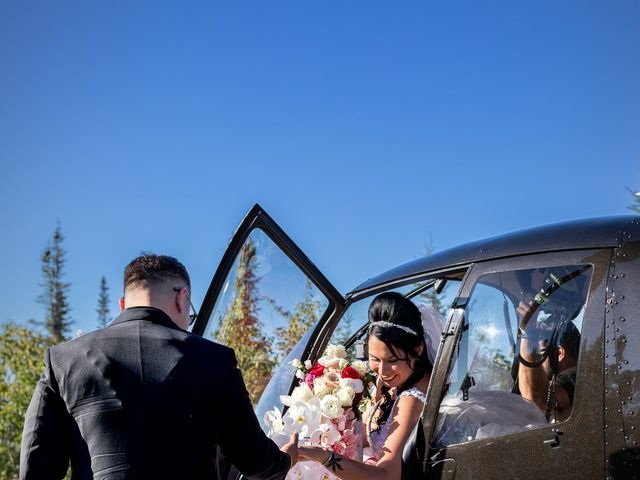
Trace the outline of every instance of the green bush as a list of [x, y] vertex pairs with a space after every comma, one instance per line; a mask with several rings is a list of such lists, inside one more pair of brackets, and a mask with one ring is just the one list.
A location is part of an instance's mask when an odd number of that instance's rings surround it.
[[25, 326], [19, 326], [11, 322], [0, 324], [0, 479], [18, 479], [20, 447], [24, 417], [36, 384], [44, 369], [43, 360], [45, 350], [51, 343], [50, 338], [36, 332]]

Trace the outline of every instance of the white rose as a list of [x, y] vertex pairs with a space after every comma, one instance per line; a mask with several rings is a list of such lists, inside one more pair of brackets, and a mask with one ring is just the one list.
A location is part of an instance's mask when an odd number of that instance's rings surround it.
[[344, 387], [348, 386], [352, 388], [353, 389], [355, 393], [362, 393], [364, 389], [364, 385], [362, 381], [363, 380], [357, 379], [345, 378], [341, 378], [339, 382], [340, 387]]
[[340, 400], [342, 407], [347, 407], [351, 406], [355, 396], [355, 392], [352, 387], [348, 386], [344, 386], [339, 389], [336, 395]]
[[298, 359], [295, 359], [290, 362], [292, 366], [298, 369], [302, 368], [303, 366], [302, 362]]
[[290, 396], [281, 395], [280, 400], [283, 404], [290, 407], [297, 402], [306, 402], [312, 398], [313, 398], [313, 393], [310, 388], [306, 383], [302, 383], [297, 387], [295, 388]]
[[304, 380], [306, 376], [306, 375], [303, 370], [297, 369], [296, 372], [295, 376], [300, 380]]
[[331, 345], [328, 345], [325, 351], [325, 355], [330, 356], [334, 356], [340, 358], [345, 358], [347, 357], [347, 353], [345, 347], [342, 345], [335, 345], [329, 344]]
[[325, 395], [320, 402], [320, 409], [322, 414], [326, 417], [330, 419], [335, 419], [343, 414], [343, 410], [341, 406], [341, 401], [337, 396], [333, 395]]
[[327, 368], [339, 368], [340, 359], [336, 356], [330, 355], [324, 355], [318, 359], [318, 363], [322, 365]]
[[357, 360], [353, 362], [351, 366], [359, 373], [361, 377], [365, 375], [368, 371], [368, 363], [360, 360]]
[[302, 383], [294, 389], [291, 396], [294, 401], [305, 402], [309, 400], [313, 397], [313, 393], [307, 383]]
[[319, 377], [314, 380], [314, 391], [316, 396], [321, 398], [331, 393], [332, 387], [328, 385], [324, 377]]

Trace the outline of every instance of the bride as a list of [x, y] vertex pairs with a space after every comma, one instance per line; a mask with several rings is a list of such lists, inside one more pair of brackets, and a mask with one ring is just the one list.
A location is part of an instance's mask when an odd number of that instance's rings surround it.
[[344, 457], [319, 447], [299, 446], [300, 460], [309, 460], [321, 463], [338, 477], [347, 480], [398, 480], [401, 476], [403, 449], [423, 410], [425, 397], [442, 328], [439, 316], [432, 308], [422, 305], [418, 308], [412, 301], [395, 292], [387, 292], [375, 297], [369, 308], [369, 331], [368, 348], [370, 369], [377, 375], [377, 387], [372, 406], [365, 415], [367, 438], [374, 456], [363, 463]]

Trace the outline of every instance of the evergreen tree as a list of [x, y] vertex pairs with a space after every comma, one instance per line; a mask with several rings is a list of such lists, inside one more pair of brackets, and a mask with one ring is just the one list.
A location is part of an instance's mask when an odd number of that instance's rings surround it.
[[262, 325], [258, 317], [259, 304], [258, 280], [255, 273], [257, 266], [257, 261], [255, 244], [250, 239], [242, 248], [233, 285], [233, 297], [221, 322], [220, 328], [215, 335], [217, 341], [233, 348], [248, 391], [252, 400], [255, 404], [258, 400], [270, 378], [275, 362], [270, 357], [272, 342], [262, 331]]
[[109, 303], [110, 303], [106, 279], [103, 275], [101, 278], [98, 302], [98, 306], [97, 310], [98, 316], [97, 320], [98, 328], [103, 328], [107, 326], [111, 321]]
[[307, 279], [305, 291], [302, 300], [297, 303], [293, 312], [284, 309], [283, 307], [276, 305], [274, 300], [265, 297], [266, 301], [271, 304], [275, 312], [284, 318], [287, 322], [287, 326], [277, 327], [275, 331], [276, 342], [275, 346], [276, 352], [276, 362], [280, 363], [292, 349], [300, 339], [319, 318], [322, 311], [320, 302], [313, 296], [313, 284]]
[[628, 188], [626, 189], [630, 192], [633, 197], [633, 202], [628, 208], [633, 211], [637, 214], [640, 214], [640, 191], [634, 191]]
[[41, 285], [45, 290], [43, 294], [38, 297], [38, 302], [46, 306], [46, 314], [44, 324], [54, 343], [59, 343], [65, 340], [72, 323], [69, 313], [68, 294], [70, 283], [63, 281], [66, 251], [62, 248], [63, 237], [59, 222], [51, 240], [46, 246], [41, 256], [42, 270], [44, 281]]

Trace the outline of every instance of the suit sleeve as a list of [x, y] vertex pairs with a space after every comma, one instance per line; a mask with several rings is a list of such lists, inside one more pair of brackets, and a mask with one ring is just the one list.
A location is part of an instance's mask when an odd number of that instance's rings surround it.
[[58, 386], [51, 367], [50, 350], [47, 349], [44, 360], [45, 370], [37, 385], [26, 413], [22, 439], [20, 461], [20, 480], [43, 479], [63, 479], [66, 474], [69, 462], [68, 415], [65, 404], [58, 392]]
[[231, 461], [244, 475], [261, 479], [275, 480], [284, 478], [291, 466], [291, 459], [289, 455], [279, 450], [276, 444], [262, 431], [255, 414], [233, 351], [229, 349], [230, 357], [228, 363], [230, 367], [224, 387], [225, 396], [223, 400], [223, 430], [220, 445], [223, 455]]

